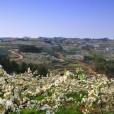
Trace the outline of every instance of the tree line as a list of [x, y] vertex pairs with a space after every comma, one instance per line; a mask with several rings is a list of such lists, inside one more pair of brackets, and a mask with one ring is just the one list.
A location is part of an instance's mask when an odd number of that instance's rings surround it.
[[87, 63], [92, 64], [93, 63], [95, 67], [95, 70], [96, 72], [105, 74], [110, 77], [113, 77], [114, 75], [114, 60], [108, 60], [104, 58], [100, 57], [100, 56], [93, 53], [91, 56], [84, 56], [84, 62], [89, 62]]
[[31, 63], [28, 64], [23, 62], [21, 63], [17, 63], [14, 61], [10, 61], [10, 59], [4, 55], [5, 56], [0, 55], [0, 65], [2, 65], [4, 70], [8, 73], [11, 74], [15, 72], [16, 73], [25, 73], [23, 72], [27, 71], [28, 68], [30, 68], [32, 72], [35, 72], [37, 69], [38, 73], [38, 74], [35, 75], [46, 76], [48, 72], [48, 68], [45, 66], [43, 66], [39, 65], [41, 66], [31, 64]]
[[41, 47], [36, 47], [32, 45], [23, 45], [19, 47], [19, 51], [22, 52], [28, 52], [35, 53], [39, 53], [43, 50], [42, 49]]

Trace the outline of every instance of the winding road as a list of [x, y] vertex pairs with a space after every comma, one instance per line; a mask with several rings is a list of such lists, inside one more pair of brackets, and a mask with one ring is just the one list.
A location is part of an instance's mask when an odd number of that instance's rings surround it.
[[15, 61], [22, 59], [23, 59], [23, 55], [20, 54], [11, 50], [7, 50], [13, 54], [17, 55], [19, 57], [15, 59], [11, 59]]
[[[97, 73], [98, 72], [93, 71], [91, 67], [84, 63], [79, 61], [72, 61], [80, 64], [85, 64], [85, 65], [89, 72], [94, 74], [95, 76]], [[13, 54], [17, 55], [18, 57], [19, 58], [11, 59], [15, 61], [22, 59], [23, 59], [23, 55], [20, 54], [14, 51], [10, 50], [7, 50]], [[64, 60], [68, 60], [60, 53], [56, 52], [57, 55], [58, 53], [59, 58]]]

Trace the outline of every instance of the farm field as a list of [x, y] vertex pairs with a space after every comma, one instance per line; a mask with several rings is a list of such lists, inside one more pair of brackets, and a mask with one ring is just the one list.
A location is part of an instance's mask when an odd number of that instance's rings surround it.
[[[94, 40], [90, 39], [87, 41], [83, 39], [68, 39], [50, 38], [36, 38], [15, 39], [11, 38], [13, 39], [8, 38], [10, 39], [4, 39], [0, 44], [0, 50], [4, 52], [10, 59], [15, 61], [18, 63], [26, 62], [27, 64], [32, 63], [30, 64], [41, 65], [45, 66], [55, 74], [64, 73], [65, 70], [68, 70], [74, 73], [76, 68], [81, 67], [87, 71], [86, 73], [89, 75], [94, 74], [92, 71], [94, 67], [93, 61], [90, 61], [87, 63], [86, 64], [84, 59], [87, 55], [88, 57], [91, 56], [93, 54], [99, 55], [98, 56], [106, 59], [107, 60], [114, 60], [114, 50], [112, 50], [113, 48], [113, 40], [106, 41], [101, 39], [102, 40]], [[22, 47], [28, 47], [32, 46], [35, 48], [33, 49], [38, 49], [42, 51], [40, 52], [35, 52], [37, 53], [29, 52], [21, 52], [23, 51], [19, 49]], [[99, 46], [98, 48], [94, 48], [95, 45]], [[110, 49], [111, 46], [111, 50], [110, 50], [105, 50], [109, 48]], [[90, 68], [92, 70], [87, 70]], [[11, 52], [12, 50], [13, 52], [13, 53]], [[9, 50], [10, 48], [10, 52]]]

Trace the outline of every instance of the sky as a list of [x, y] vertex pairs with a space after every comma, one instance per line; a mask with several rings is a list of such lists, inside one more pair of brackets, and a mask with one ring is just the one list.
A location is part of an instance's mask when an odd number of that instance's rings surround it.
[[68, 37], [91, 38], [102, 38], [106, 37], [110, 38], [114, 38], [114, 0], [0, 0], [0, 37], [22, 37], [26, 36], [33, 37], [40, 37], [38, 36], [47, 37]]

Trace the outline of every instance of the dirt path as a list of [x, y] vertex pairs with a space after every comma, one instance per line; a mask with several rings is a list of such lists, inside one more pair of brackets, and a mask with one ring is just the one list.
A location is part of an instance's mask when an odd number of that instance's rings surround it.
[[58, 55], [59, 59], [67, 60], [67, 58], [62, 55], [62, 54], [58, 52], [54, 52]]
[[23, 57], [21, 54], [20, 54], [11, 50], [7, 50], [13, 54], [17, 55], [19, 57], [15, 59], [11, 59], [15, 61], [16, 61], [24, 58]]
[[98, 73], [94, 71], [93, 70], [90, 65], [87, 64], [80, 61], [75, 61], [75, 62], [80, 64], [84, 64], [85, 68], [86, 69], [91, 73], [95, 75]]
[[[90, 65], [84, 63], [80, 61], [72, 60], [71, 59], [72, 62], [80, 64], [84, 64], [85, 68], [86, 69], [91, 73], [95, 75], [98, 73], [94, 71], [93, 71]], [[68, 59], [61, 54], [62, 53], [57, 52], [55, 53], [59, 55], [57, 56], [61, 59], [66, 60]]]
[[95, 75], [98, 73], [94, 71], [93, 71], [91, 67], [90, 66], [88, 67], [87, 68], [89, 72], [94, 74]]
[[79, 61], [75, 61], [75, 62], [80, 64], [84, 64], [84, 68], [86, 69], [91, 73], [95, 75], [98, 73], [94, 71], [93, 70], [90, 65], [87, 64]]

